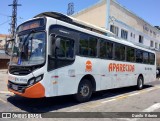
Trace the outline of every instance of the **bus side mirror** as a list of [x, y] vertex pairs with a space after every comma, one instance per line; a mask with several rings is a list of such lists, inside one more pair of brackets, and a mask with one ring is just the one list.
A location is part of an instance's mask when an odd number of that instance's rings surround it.
[[58, 51], [60, 48], [61, 42], [61, 38], [57, 37], [53, 34], [51, 34], [50, 37], [50, 49], [51, 47], [50, 51], [50, 55], [53, 57], [57, 58], [58, 52]]
[[56, 38], [55, 43], [57, 49], [61, 48], [60, 47], [61, 39], [60, 38]]

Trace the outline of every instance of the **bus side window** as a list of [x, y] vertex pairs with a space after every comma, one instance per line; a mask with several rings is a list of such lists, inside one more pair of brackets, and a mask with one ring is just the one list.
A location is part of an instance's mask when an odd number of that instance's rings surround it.
[[100, 40], [100, 56], [99, 54], [100, 58], [106, 58], [107, 56], [106, 49], [107, 51], [106, 45], [106, 41], [104, 40]]
[[113, 43], [108, 42], [104, 40], [101, 40], [100, 43], [100, 58], [112, 59], [113, 57]]
[[96, 38], [86, 34], [82, 34], [81, 32], [80, 36], [79, 47], [79, 54], [83, 56], [96, 57], [97, 55], [97, 42], [98, 42]]
[[127, 49], [126, 53], [127, 51], [126, 58], [129, 63], [130, 62], [135, 62], [135, 49], [131, 47], [128, 47], [127, 45]]
[[88, 55], [91, 57], [96, 57], [97, 55], [97, 39], [93, 37], [89, 37], [89, 51]]
[[49, 42], [50, 47], [50, 51], [49, 52], [52, 57], [55, 57], [55, 41], [56, 39], [54, 34], [51, 34], [50, 37], [50, 44]]
[[153, 53], [149, 53], [149, 63], [152, 65], [156, 64], [155, 63], [155, 55]]
[[113, 57], [113, 43], [107, 42], [107, 59], [112, 59]]
[[136, 52], [136, 62], [138, 63], [142, 63], [143, 61], [143, 51], [137, 49]]
[[66, 43], [66, 50], [67, 48], [66, 54], [67, 58], [73, 58], [74, 56], [74, 40], [67, 40]]
[[121, 61], [125, 60], [125, 46], [120, 44], [115, 44], [115, 59], [117, 60], [121, 60]]
[[149, 62], [149, 53], [147, 52], [143, 52], [143, 63], [148, 64]]

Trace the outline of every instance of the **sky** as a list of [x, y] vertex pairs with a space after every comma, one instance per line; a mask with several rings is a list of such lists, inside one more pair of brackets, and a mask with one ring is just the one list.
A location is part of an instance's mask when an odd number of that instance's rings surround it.
[[[73, 2], [74, 4], [74, 11], [77, 12], [82, 10], [86, 8], [95, 4], [101, 0], [18, 0], [19, 1], [17, 2], [23, 6], [18, 7], [17, 18], [17, 25], [18, 25], [27, 20], [31, 18], [40, 13], [48, 11], [55, 11], [66, 14], [67, 13], [68, 3]], [[156, 25], [160, 26], [160, 0], [117, 0], [120, 4], [137, 15], [142, 18], [149, 23], [154, 26]], [[0, 0], [0, 34], [6, 34], [10, 33], [7, 31], [11, 28], [10, 27], [9, 23], [11, 23], [11, 17], [8, 17], [12, 15], [12, 7], [7, 6], [10, 4], [12, 4], [13, 0]]]

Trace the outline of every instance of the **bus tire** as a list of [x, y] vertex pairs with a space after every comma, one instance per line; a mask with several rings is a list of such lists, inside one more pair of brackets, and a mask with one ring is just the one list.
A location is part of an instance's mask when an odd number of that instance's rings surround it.
[[79, 102], [85, 102], [89, 100], [92, 94], [93, 90], [92, 85], [90, 81], [86, 79], [83, 79], [80, 83], [78, 87], [78, 91], [76, 95], [75, 96], [76, 100]]
[[142, 76], [139, 76], [137, 80], [137, 89], [139, 90], [143, 89], [144, 84], [143, 81], [144, 81]]

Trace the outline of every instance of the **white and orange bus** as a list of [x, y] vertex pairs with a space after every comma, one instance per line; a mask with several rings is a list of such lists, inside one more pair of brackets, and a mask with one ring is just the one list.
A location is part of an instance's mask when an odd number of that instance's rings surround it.
[[138, 89], [142, 89], [143, 85], [156, 79], [156, 66], [155, 53], [154, 51], [137, 46], [127, 41], [115, 38], [113, 34], [106, 30], [62, 14], [54, 12], [46, 12], [38, 15], [32, 19], [23, 23], [17, 28], [16, 37], [13, 48], [11, 60], [9, 67], [8, 78], [8, 87], [9, 91], [21, 96], [29, 98], [40, 98], [74, 94], [77, 100], [80, 102], [88, 101], [94, 91], [97, 91], [136, 85]]

